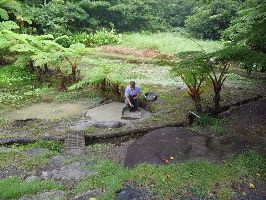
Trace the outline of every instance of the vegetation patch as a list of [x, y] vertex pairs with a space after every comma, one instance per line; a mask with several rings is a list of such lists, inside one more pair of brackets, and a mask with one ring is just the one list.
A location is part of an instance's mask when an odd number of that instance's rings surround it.
[[179, 33], [172, 33], [168, 32], [170, 33], [165, 33], [147, 34], [139, 33], [123, 34], [123, 38], [121, 44], [121, 45], [129, 47], [131, 47], [139, 49], [154, 49], [158, 51], [170, 53], [174, 53], [175, 54], [179, 52], [192, 51], [202, 51], [202, 47], [206, 52], [211, 52], [216, 51], [223, 46], [221, 44], [220, 42], [210, 41], [206, 41], [194, 39], [192, 40], [184, 35], [183, 35]]
[[[55, 141], [43, 141], [41, 140], [34, 143], [26, 145], [15, 144], [8, 148], [8, 151], [0, 152], [0, 168], [5, 168], [8, 166], [13, 166], [19, 169], [32, 171], [40, 167], [44, 166], [49, 162], [49, 158], [53, 156], [58, 154], [62, 150], [63, 146], [63, 144], [59, 142]], [[31, 155], [27, 155], [25, 151], [35, 148], [44, 148], [50, 150], [47, 152], [39, 153]]]
[[49, 180], [45, 181], [34, 181], [28, 182], [21, 179], [17, 177], [9, 177], [4, 179], [0, 180], [0, 198], [3, 199], [12, 199], [20, 197], [27, 194], [34, 194], [38, 192], [41, 192], [53, 189], [62, 189], [62, 186], [57, 183], [54, 182]]
[[216, 136], [222, 135], [224, 130], [222, 129], [225, 128], [221, 125], [226, 122], [226, 119], [218, 119], [220, 118], [210, 116], [206, 114], [200, 114], [198, 119], [196, 116], [195, 121], [194, 121], [191, 127], [191, 129], [197, 132], [202, 132], [202, 129], [208, 129], [210, 133], [211, 133]]
[[103, 161], [98, 163], [95, 167], [97, 174], [89, 177], [84, 180], [76, 187], [75, 192], [85, 191], [89, 188], [100, 188], [106, 191], [99, 199], [113, 199], [116, 191], [122, 188], [125, 183], [131, 183], [136, 185], [141, 188], [146, 188], [153, 191], [154, 195], [159, 199], [182, 197], [193, 195], [218, 198], [219, 199], [230, 199], [234, 193], [233, 189], [231, 188], [232, 184], [241, 184], [243, 180], [252, 182], [259, 179], [255, 174], [260, 174], [259, 180], [265, 180], [265, 176], [266, 158], [253, 152], [248, 152], [239, 155], [221, 165], [205, 161], [191, 161], [179, 164], [171, 164], [163, 166], [151, 165], [141, 165], [131, 170], [126, 169], [121, 166], [110, 161]]

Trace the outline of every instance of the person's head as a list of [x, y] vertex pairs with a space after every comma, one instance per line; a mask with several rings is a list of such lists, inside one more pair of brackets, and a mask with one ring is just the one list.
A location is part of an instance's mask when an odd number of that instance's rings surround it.
[[135, 88], [135, 82], [134, 81], [130, 81], [130, 87], [133, 91]]

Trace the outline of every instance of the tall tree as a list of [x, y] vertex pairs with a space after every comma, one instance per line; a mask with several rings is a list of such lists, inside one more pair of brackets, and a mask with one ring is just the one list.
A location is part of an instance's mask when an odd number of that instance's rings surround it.
[[195, 8], [194, 11], [193, 15], [189, 16], [185, 22], [185, 26], [187, 31], [191, 33], [192, 35], [200, 38], [209, 39], [220, 39], [222, 33], [225, 29], [229, 27], [230, 22], [236, 15], [238, 9], [238, 5], [239, 5], [236, 1], [226, 0], [215, 0], [210, 3], [211, 4], [206, 4], [202, 6]]

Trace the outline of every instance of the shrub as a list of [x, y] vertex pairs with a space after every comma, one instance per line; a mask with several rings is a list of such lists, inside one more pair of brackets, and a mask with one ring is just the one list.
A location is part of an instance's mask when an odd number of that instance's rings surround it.
[[108, 44], [117, 44], [121, 42], [122, 38], [123, 37], [119, 34], [115, 34], [117, 33], [113, 30], [109, 31], [105, 29], [101, 29], [103, 30], [96, 31], [96, 33], [95, 34], [83, 32], [78, 33], [72, 36], [71, 39], [72, 44], [75, 43], [82, 43], [88, 47], [93, 47]]

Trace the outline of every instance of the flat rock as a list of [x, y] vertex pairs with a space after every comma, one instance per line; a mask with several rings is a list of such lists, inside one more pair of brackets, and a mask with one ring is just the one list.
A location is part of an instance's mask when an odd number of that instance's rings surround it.
[[[89, 117], [91, 117], [92, 120], [99, 121], [109, 122], [116, 121], [124, 121], [125, 123], [124, 119], [121, 118], [122, 116], [123, 109], [125, 108], [125, 104], [124, 103], [116, 102], [111, 102], [113, 103], [109, 103], [99, 106], [95, 107], [91, 109], [87, 110], [86, 116]], [[151, 115], [151, 113], [143, 109], [139, 109], [141, 110], [141, 114], [139, 114], [139, 112], [132, 113], [133, 116], [129, 117], [131, 119], [142, 119], [147, 117]]]
[[136, 111], [132, 112], [126, 109], [125, 109], [122, 115], [122, 119], [130, 119], [128, 120], [132, 119], [132, 120], [136, 119], [140, 119], [142, 116], [142, 109], [140, 109]]
[[71, 163], [61, 167], [62, 168], [56, 169], [51, 170], [53, 171], [43, 171], [42, 173], [42, 177], [45, 178], [52, 178], [58, 180], [66, 180], [64, 181], [73, 180], [80, 180], [86, 176], [87, 175], [94, 174], [95, 172], [88, 169], [86, 163], [76, 162], [75, 163]]
[[49, 191], [41, 193], [39, 193], [35, 195], [26, 195], [22, 196], [19, 200], [52, 200], [50, 199], [57, 200], [67, 200], [67, 195], [64, 191], [56, 190], [52, 190], [54, 191]]
[[59, 155], [57, 156], [50, 157], [52, 158], [50, 159], [51, 163], [58, 165], [60, 165], [66, 160], [65, 156]]
[[105, 104], [88, 110], [86, 114], [86, 116], [88, 116], [97, 121], [120, 121], [123, 108], [125, 107], [125, 103], [113, 102], [111, 103]]
[[101, 189], [95, 189], [93, 190], [88, 190], [90, 191], [80, 193], [75, 196], [72, 200], [89, 200], [91, 198], [95, 198], [96, 200], [96, 196], [97, 197], [103, 193], [103, 190]]
[[78, 121], [72, 126], [70, 126], [70, 129], [76, 131], [80, 131], [84, 130], [89, 126], [91, 126], [93, 122], [91, 121], [93, 120], [87, 119], [83, 119]]

